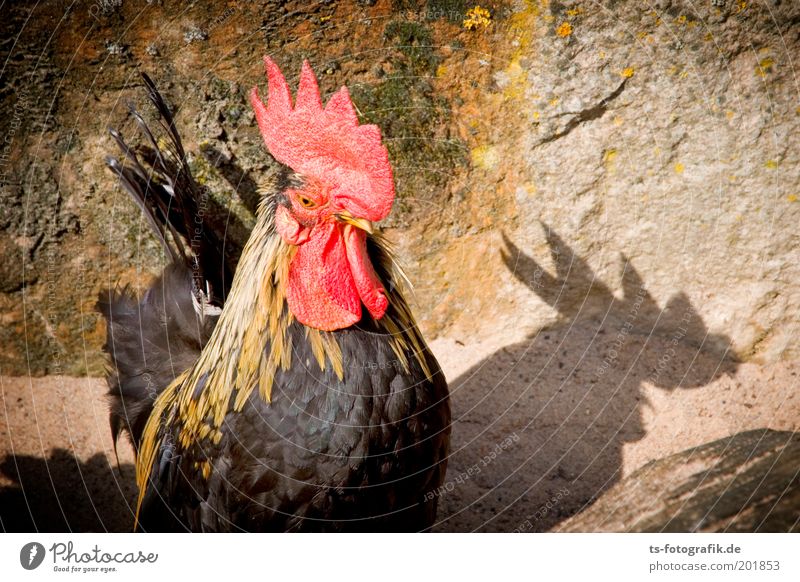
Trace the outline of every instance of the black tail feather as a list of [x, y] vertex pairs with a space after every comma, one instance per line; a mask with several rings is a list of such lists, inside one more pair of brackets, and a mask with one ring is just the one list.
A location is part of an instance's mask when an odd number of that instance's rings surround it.
[[107, 320], [107, 337], [105, 350], [109, 354], [113, 371], [109, 376], [109, 394], [111, 398], [110, 425], [115, 446], [122, 431], [130, 433], [132, 444], [137, 448], [155, 399], [179, 374], [192, 365], [199, 355], [216, 323], [216, 317], [198, 317], [191, 294], [191, 274], [183, 265], [176, 263], [168, 267], [142, 299], [137, 299], [132, 290], [126, 287], [101, 293], [96, 308]]
[[175, 125], [173, 114], [151, 79], [144, 72], [142, 76], [149, 100], [157, 111], [159, 133], [166, 135], [166, 142], [160, 142], [135, 107], [129, 103], [129, 111], [148, 145], [135, 148], [130, 147], [117, 130], [108, 130], [122, 152], [123, 162], [112, 156], [107, 156], [106, 163], [119, 176], [120, 182], [147, 217], [148, 222], [172, 261], [181, 262], [191, 270], [197, 294], [210, 293], [205, 300], [220, 307], [224, 301], [234, 266], [226, 264], [222, 251], [222, 241], [201, 211], [208, 193], [197, 184], [191, 172], [182, 141]]
[[[140, 209], [165, 250], [173, 262], [181, 261], [185, 263], [187, 259], [178, 235], [170, 226], [170, 222], [159, 215], [161, 211], [157, 201], [148, 200], [148, 194], [155, 188], [159, 188], [159, 185], [151, 184], [147, 178], [140, 175], [138, 171], [130, 167], [122, 166], [118, 160], [111, 156], [106, 156], [106, 164], [120, 177], [120, 182]], [[124, 143], [115, 130], [110, 130], [111, 134], [118, 138], [118, 142], [124, 147]], [[166, 239], [167, 228], [172, 236], [172, 240], [176, 241], [173, 245]], [[137, 166], [139, 161], [134, 156]], [[146, 185], [143, 190], [142, 184]]]

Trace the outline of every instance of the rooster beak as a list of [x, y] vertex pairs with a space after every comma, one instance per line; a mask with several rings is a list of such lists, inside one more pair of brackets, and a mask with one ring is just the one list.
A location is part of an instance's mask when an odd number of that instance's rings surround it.
[[373, 225], [371, 221], [361, 218], [356, 218], [349, 212], [345, 210], [335, 215], [338, 220], [345, 223], [350, 224], [371, 234], [373, 234]]

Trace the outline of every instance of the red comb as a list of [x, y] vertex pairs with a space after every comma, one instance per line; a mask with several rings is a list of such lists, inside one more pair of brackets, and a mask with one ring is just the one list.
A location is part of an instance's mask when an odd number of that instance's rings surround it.
[[332, 203], [348, 210], [355, 216], [375, 221], [385, 218], [390, 211], [394, 196], [394, 185], [387, 151], [381, 140], [380, 129], [375, 125], [359, 125], [347, 88], [343, 87], [334, 94], [323, 109], [316, 78], [307, 60], [303, 63], [296, 101], [293, 108], [290, 90], [281, 71], [271, 59], [265, 55], [264, 59], [268, 82], [268, 105], [264, 105], [255, 86], [250, 93], [250, 99], [264, 142], [273, 157], [302, 175], [313, 176], [331, 186], [330, 195]]

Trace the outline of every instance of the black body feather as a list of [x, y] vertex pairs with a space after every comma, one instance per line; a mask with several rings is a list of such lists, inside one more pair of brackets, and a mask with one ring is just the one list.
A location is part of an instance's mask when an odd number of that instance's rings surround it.
[[[436, 490], [443, 482], [449, 445], [450, 417], [447, 385], [436, 360], [423, 343], [422, 354], [408, 350], [402, 363], [390, 342], [390, 334], [366, 314], [356, 326], [331, 333], [340, 348], [344, 374], [340, 378], [331, 365], [319, 366], [304, 326], [293, 320], [289, 325], [292, 365], [286, 370], [279, 368], [274, 376], [271, 403], [254, 389], [240, 411], [230, 408], [219, 429], [221, 439], [197, 439], [187, 447], [180, 445], [180, 425], [165, 422], [139, 510], [138, 529], [149, 531], [422, 531], [435, 523]], [[175, 151], [167, 158], [148, 129], [142, 128], [153, 148], [145, 158], [148, 172], [117, 134], [127, 162], [108, 161], [144, 212], [174, 261], [139, 302], [127, 291], [109, 293], [98, 306], [108, 321], [107, 349], [114, 369], [110, 382], [112, 432], [127, 431], [138, 451], [156, 397], [197, 361], [218, 319], [203, 314], [206, 287], [219, 291], [210, 300], [222, 302], [227, 278], [237, 265], [224, 263], [218, 240], [210, 232], [201, 247], [180, 243], [193, 224], [199, 191], [191, 177], [171, 114], [148, 78], [148, 93], [161, 115]], [[372, 239], [367, 247], [374, 265], [387, 290], [395, 287], [383, 249]], [[207, 389], [202, 378], [194, 391]]]
[[[437, 380], [429, 383], [415, 361], [409, 374], [402, 371], [387, 343], [365, 329], [350, 329], [338, 333], [346, 362], [345, 381], [340, 381], [329, 367], [323, 372], [316, 366], [300, 325], [296, 324], [291, 331], [297, 342], [295, 357], [298, 364], [277, 374], [272, 402], [268, 404], [254, 391], [243, 410], [226, 415], [219, 444], [203, 441], [176, 455], [176, 434], [170, 432], [162, 445], [151, 478], [152, 485], [143, 502], [139, 525], [144, 531], [180, 530], [209, 531], [422, 531], [435, 522], [436, 498], [425, 494], [437, 490], [444, 478], [450, 423], [446, 384], [432, 357]], [[198, 464], [210, 463], [210, 478], [206, 478]]]
[[110, 423], [115, 444], [123, 428], [129, 435], [134, 448], [138, 450], [143, 430], [157, 395], [183, 371], [194, 363], [213, 330], [217, 317], [198, 318], [193, 305], [192, 295], [194, 291], [191, 272], [184, 266], [174, 262], [155, 282], [141, 300], [137, 300], [131, 291], [126, 288], [102, 294], [96, 306], [107, 320], [107, 338], [105, 349], [110, 357], [113, 373], [109, 378], [111, 404]]

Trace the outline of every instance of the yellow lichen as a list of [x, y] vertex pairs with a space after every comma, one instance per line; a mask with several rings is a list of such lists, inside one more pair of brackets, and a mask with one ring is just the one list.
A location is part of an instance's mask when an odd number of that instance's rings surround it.
[[769, 160], [765, 163], [765, 167], [769, 169], [777, 169], [778, 165], [777, 161], [773, 160]]
[[674, 165], [674, 169], [675, 173], [679, 175], [683, 173], [685, 169], [685, 165], [679, 162]]
[[536, 192], [536, 188], [533, 182], [528, 181], [524, 183], [520, 188], [520, 192], [524, 193], [528, 197], [534, 196]]
[[523, 97], [528, 86], [527, 79], [527, 71], [521, 65], [518, 58], [515, 57], [509, 65], [506, 71], [508, 78], [508, 82], [503, 91], [503, 93], [506, 99], [518, 99]]
[[636, 70], [632, 67], [626, 67], [621, 71], [620, 75], [625, 78], [630, 78], [634, 75], [635, 71]]
[[499, 155], [495, 146], [489, 145], [482, 145], [471, 150], [471, 159], [474, 166], [485, 170], [489, 170], [495, 167], [499, 161]]
[[604, 152], [603, 159], [604, 165], [609, 175], [614, 175], [616, 172], [616, 163], [615, 163], [618, 153], [616, 149], [609, 149]]
[[570, 36], [573, 30], [572, 26], [569, 22], [563, 21], [556, 29], [556, 34], [560, 37], [564, 38]]
[[798, 200], [798, 196], [794, 194], [791, 194], [787, 196], [787, 200], [790, 202], [795, 202]]
[[468, 30], [477, 30], [479, 27], [486, 28], [491, 24], [491, 15], [488, 10], [479, 6], [475, 6], [466, 12], [466, 17], [463, 22], [463, 27]]
[[770, 57], [766, 57], [760, 61], [756, 67], [756, 74], [761, 77], [766, 77], [767, 74], [771, 72], [773, 67], [775, 63], [774, 59]]
[[529, 89], [526, 70], [520, 64], [521, 60], [530, 53], [535, 27], [535, 20], [541, 16], [541, 9], [539, 4], [535, 2], [525, 4], [525, 9], [515, 13], [509, 18], [509, 33], [515, 40], [515, 48], [509, 59], [509, 66], [505, 69], [510, 81], [503, 92], [504, 99], [515, 99], [524, 98], [539, 99], [538, 95], [529, 95]]

